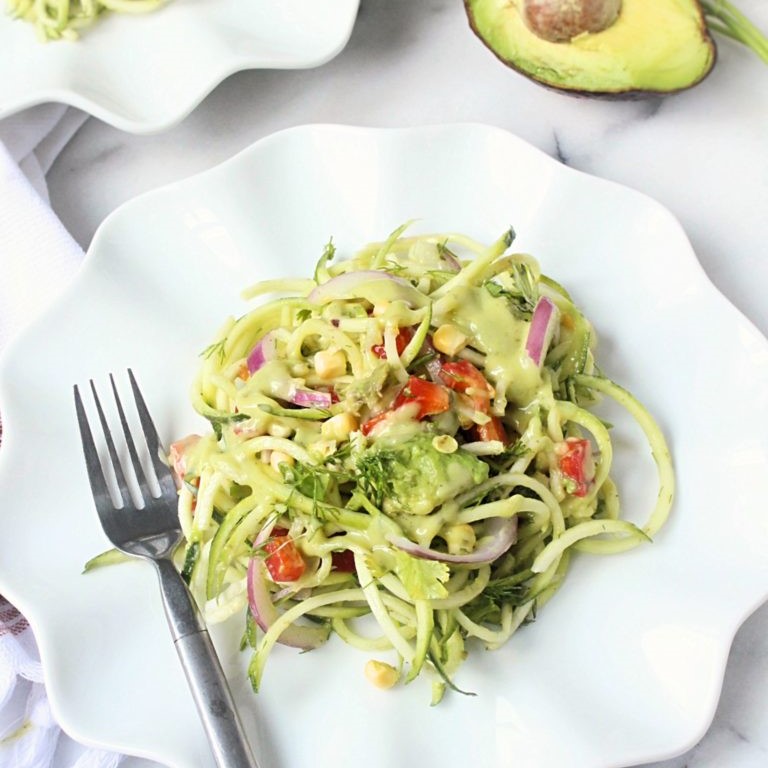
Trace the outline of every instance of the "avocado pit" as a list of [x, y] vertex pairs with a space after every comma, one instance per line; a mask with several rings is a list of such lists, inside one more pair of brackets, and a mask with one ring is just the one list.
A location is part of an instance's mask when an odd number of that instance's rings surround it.
[[525, 0], [523, 7], [523, 17], [529, 29], [540, 38], [553, 42], [568, 42], [580, 34], [601, 32], [611, 26], [616, 20], [621, 10], [622, 0]]

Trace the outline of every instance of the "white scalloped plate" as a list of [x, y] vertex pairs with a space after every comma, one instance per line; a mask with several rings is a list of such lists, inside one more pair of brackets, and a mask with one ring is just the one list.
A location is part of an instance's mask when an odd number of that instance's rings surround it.
[[0, 118], [43, 102], [60, 102], [75, 106], [123, 130], [135, 133], [157, 132], [180, 121], [220, 82], [237, 71], [260, 68], [305, 68], [320, 65], [340, 52], [350, 37], [360, 0], [170, 0], [165, 7], [144, 15], [107, 14], [75, 42], [63, 41], [40, 43], [31, 24], [13, 19], [5, 12], [5, 0], [0, 2]]
[[[215, 639], [262, 766], [388, 767], [407, 764], [532, 768], [619, 768], [683, 752], [702, 736], [713, 715], [732, 638], [743, 619], [768, 596], [768, 520], [764, 513], [764, 479], [767, 475], [768, 344], [706, 279], [680, 226], [661, 205], [633, 191], [568, 169], [502, 130], [474, 124], [401, 130], [316, 126], [294, 128], [263, 140], [217, 169], [147, 194], [123, 206], [101, 226], [77, 281], [63, 299], [9, 349], [0, 366], [0, 396], [5, 432], [0, 458], [0, 590], [26, 613], [36, 630], [55, 714], [75, 738], [186, 768], [213, 766], [166, 629], [153, 572], [141, 562], [79, 575], [84, 561], [108, 546], [96, 520], [82, 461], [72, 402], [72, 384], [131, 366], [137, 373], [166, 441], [199, 426], [186, 398], [198, 357], [225, 316], [245, 311], [238, 291], [260, 277], [307, 273], [330, 234], [343, 254], [417, 216], [416, 231], [455, 230], [489, 241], [514, 223], [520, 249], [535, 253], [546, 271], [565, 284], [601, 332], [601, 366], [645, 401], [669, 436], [680, 483], [673, 516], [652, 545], [607, 559], [579, 555], [561, 592], [505, 648], [490, 653], [475, 647], [456, 677], [475, 697], [449, 694], [439, 707], [430, 708], [427, 679], [383, 693], [367, 684], [362, 673], [366, 655], [335, 641], [307, 655], [279, 646], [270, 659], [259, 695], [251, 694], [245, 674], [247, 655], [238, 652], [241, 617], [215, 631]], [[654, 476], [647, 449], [623, 417], [616, 414], [617, 477], [629, 518], [641, 520], [655, 498]]]

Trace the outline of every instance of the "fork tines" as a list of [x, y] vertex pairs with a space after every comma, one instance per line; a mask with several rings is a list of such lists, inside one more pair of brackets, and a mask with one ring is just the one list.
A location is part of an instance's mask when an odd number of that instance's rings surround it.
[[[175, 486], [169, 468], [162, 459], [163, 449], [156, 429], [133, 373], [129, 368], [128, 375], [141, 427], [154, 472], [148, 471], [146, 464], [141, 461], [117, 387], [114, 376], [110, 373], [110, 382], [126, 446], [133, 477], [138, 485], [139, 501], [144, 503], [151, 498], [175, 495]], [[91, 488], [98, 505], [111, 499], [109, 484], [101, 463], [98, 451], [78, 385], [74, 389], [76, 411]], [[112, 471], [117, 485], [119, 506], [136, 507], [132, 501], [130, 480], [120, 459], [105, 412], [92, 379], [90, 387], [105, 441]], [[160, 494], [155, 491], [156, 483], [160, 485]]]

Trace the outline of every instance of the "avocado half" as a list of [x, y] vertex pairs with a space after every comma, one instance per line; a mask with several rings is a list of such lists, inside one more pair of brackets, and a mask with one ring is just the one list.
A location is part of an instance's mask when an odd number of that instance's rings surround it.
[[526, 24], [523, 14], [524, 0], [464, 0], [471, 27], [488, 48], [503, 62], [536, 82], [557, 89], [584, 95], [612, 95], [625, 97], [676, 92], [697, 84], [711, 71], [716, 59], [716, 46], [710, 35], [698, 0], [623, 0], [620, 12], [614, 23], [603, 31], [579, 35], [566, 42], [550, 42], [536, 35]]

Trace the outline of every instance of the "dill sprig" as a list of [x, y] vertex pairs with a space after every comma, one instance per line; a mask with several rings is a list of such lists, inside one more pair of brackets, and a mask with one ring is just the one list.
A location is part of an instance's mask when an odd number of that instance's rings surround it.
[[539, 297], [537, 281], [530, 267], [526, 263], [513, 264], [509, 271], [485, 282], [484, 286], [493, 297], [507, 299], [513, 314], [520, 319], [530, 320]]

